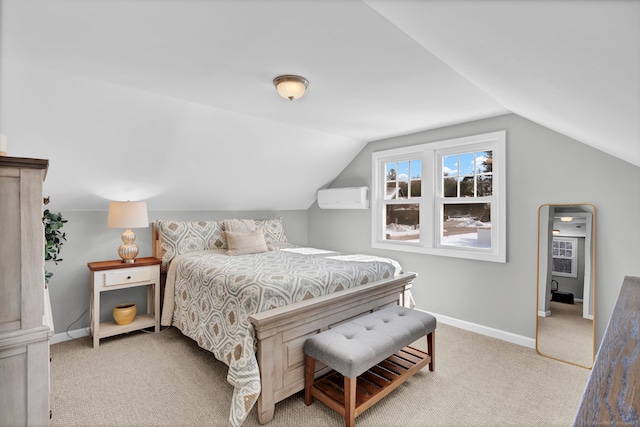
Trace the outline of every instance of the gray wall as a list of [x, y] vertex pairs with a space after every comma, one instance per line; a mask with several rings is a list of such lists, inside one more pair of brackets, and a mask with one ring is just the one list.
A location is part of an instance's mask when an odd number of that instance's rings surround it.
[[535, 337], [536, 287], [537, 209], [543, 203], [592, 203], [597, 208], [596, 253], [596, 336], [599, 344], [625, 275], [640, 276], [639, 250], [640, 230], [628, 216], [637, 217], [640, 207], [640, 199], [637, 186], [640, 181], [640, 168], [618, 159], [515, 115], [506, 115], [369, 143], [329, 187], [371, 185], [371, 155], [374, 151], [502, 130], [507, 130], [507, 264], [502, 264], [393, 251], [371, 249], [371, 210], [320, 210], [315, 204], [309, 211], [309, 245], [344, 251], [374, 253], [395, 258], [408, 270], [420, 273], [413, 287], [413, 295], [418, 308], [465, 321], [531, 338]]
[[[105, 211], [81, 211], [61, 212], [68, 222], [63, 229], [67, 235], [67, 241], [63, 245], [61, 253], [63, 261], [57, 265], [47, 262], [44, 268], [54, 273], [49, 285], [55, 330], [57, 334], [84, 328], [89, 326], [89, 305], [90, 273], [86, 263], [91, 262], [118, 259], [117, 249], [121, 242], [120, 236], [124, 230], [107, 228], [107, 213], [105, 204]], [[302, 245], [307, 244], [307, 211], [253, 211], [249, 212], [223, 211], [165, 211], [159, 212], [149, 211], [150, 222], [159, 219], [196, 220], [215, 220], [229, 218], [249, 218], [258, 219], [282, 216], [286, 235], [291, 243]], [[101, 304], [101, 321], [112, 320], [111, 314], [114, 305], [125, 302], [135, 302], [141, 312], [146, 308], [146, 296], [144, 288], [103, 292]], [[136, 243], [140, 247], [139, 257], [151, 256], [151, 228], [133, 229], [136, 234]], [[47, 208], [56, 212], [55, 200]]]

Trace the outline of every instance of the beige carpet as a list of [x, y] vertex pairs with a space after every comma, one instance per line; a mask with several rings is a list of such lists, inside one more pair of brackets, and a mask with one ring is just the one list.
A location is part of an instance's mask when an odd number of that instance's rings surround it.
[[[51, 403], [53, 414], [51, 426], [226, 426], [232, 389], [226, 381], [226, 367], [174, 328], [169, 328], [158, 334], [140, 332], [101, 340], [99, 348], [93, 350], [90, 338], [51, 345]], [[578, 406], [590, 371], [540, 356], [534, 350], [441, 324], [437, 328], [436, 351], [436, 372], [430, 372], [425, 368], [381, 401], [356, 419], [357, 427], [430, 426], [570, 426]], [[325, 426], [344, 426], [342, 418], [319, 402], [307, 407], [300, 393], [276, 405], [275, 416], [269, 427]], [[260, 426], [254, 407], [244, 426]]]
[[550, 303], [551, 316], [545, 317], [538, 317], [538, 350], [543, 354], [583, 366], [591, 367], [593, 363], [593, 321], [583, 318], [583, 303], [568, 304], [552, 301]]

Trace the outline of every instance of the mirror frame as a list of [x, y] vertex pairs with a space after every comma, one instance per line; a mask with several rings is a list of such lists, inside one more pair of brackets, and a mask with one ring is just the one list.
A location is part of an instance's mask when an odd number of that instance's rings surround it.
[[[596, 207], [590, 203], [546, 203], [540, 205], [538, 209], [537, 239], [536, 286], [536, 322], [535, 341], [536, 351], [539, 355], [573, 365], [588, 369], [592, 369], [596, 354], [595, 347], [595, 335], [596, 329], [595, 325], [596, 319]], [[592, 256], [590, 268], [591, 280], [591, 293], [592, 297], [590, 303], [592, 306], [593, 320], [591, 335], [591, 365], [587, 366], [567, 360], [545, 354], [539, 350], [539, 315], [540, 293], [540, 278], [541, 232], [543, 232], [541, 225], [541, 212], [544, 207], [588, 207], [592, 210], [591, 231], [591, 252]], [[544, 232], [550, 231], [546, 226]], [[585, 250], [588, 248], [585, 243]]]

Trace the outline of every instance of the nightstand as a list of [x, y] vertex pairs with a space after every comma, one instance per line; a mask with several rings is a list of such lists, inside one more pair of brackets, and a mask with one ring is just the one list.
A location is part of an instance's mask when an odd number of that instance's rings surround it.
[[[87, 263], [91, 273], [90, 308], [90, 328], [93, 339], [93, 348], [99, 347], [99, 339], [146, 328], [154, 327], [156, 332], [160, 332], [160, 268], [161, 260], [153, 257], [137, 258], [134, 263], [124, 263], [120, 260], [93, 262]], [[140, 286], [147, 286], [147, 314], [138, 313], [133, 322], [125, 325], [118, 325], [114, 321], [100, 322], [100, 293], [114, 290], [131, 288]]]

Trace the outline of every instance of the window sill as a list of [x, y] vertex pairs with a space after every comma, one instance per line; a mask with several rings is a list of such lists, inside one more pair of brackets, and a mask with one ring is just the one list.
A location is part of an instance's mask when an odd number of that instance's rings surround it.
[[372, 247], [376, 249], [381, 249], [395, 251], [411, 252], [414, 253], [449, 257], [491, 262], [506, 263], [506, 255], [487, 250], [468, 248], [448, 248], [444, 247], [434, 248], [425, 247], [418, 244], [406, 243], [373, 242]]

